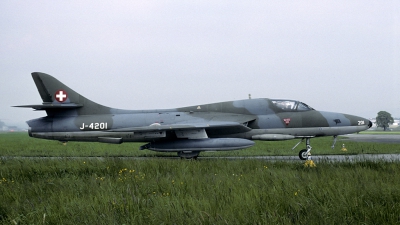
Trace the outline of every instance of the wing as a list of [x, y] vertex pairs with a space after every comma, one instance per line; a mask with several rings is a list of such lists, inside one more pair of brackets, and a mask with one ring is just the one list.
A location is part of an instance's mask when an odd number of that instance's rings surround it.
[[108, 131], [115, 132], [147, 132], [170, 131], [185, 131], [189, 132], [192, 130], [199, 130], [203, 129], [208, 132], [215, 134], [225, 135], [226, 134], [233, 134], [247, 132], [253, 129], [247, 127], [248, 122], [255, 120], [257, 116], [251, 115], [235, 114], [227, 113], [222, 114], [217, 114], [212, 117], [207, 121], [201, 122], [193, 122], [187, 121], [180, 123], [169, 124], [165, 125], [155, 124], [149, 126], [135, 127], [122, 128], [112, 129]]
[[215, 121], [211, 121], [207, 123], [201, 123], [181, 124], [159, 125], [155, 125], [139, 127], [134, 127], [114, 129], [108, 131], [115, 132], [144, 132], [167, 131], [176, 131], [193, 130], [204, 129], [207, 131], [226, 133], [232, 134], [237, 133], [247, 132], [252, 129], [243, 124], [236, 122], [229, 122], [225, 121], [221, 122]]

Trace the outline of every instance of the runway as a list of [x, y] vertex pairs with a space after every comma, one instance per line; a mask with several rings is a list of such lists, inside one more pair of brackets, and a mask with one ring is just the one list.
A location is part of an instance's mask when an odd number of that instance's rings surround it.
[[347, 135], [342, 135], [342, 137], [345, 137], [349, 139], [341, 139], [344, 141], [366, 142], [385, 143], [400, 143], [400, 135], [394, 135], [388, 134], [384, 135], [376, 134], [351, 134]]
[[[368, 161], [377, 162], [381, 161], [388, 162], [400, 162], [400, 154], [360, 154], [356, 155], [315, 155], [310, 158], [315, 162], [329, 162], [333, 163], [338, 162], [359, 162]], [[108, 159], [133, 160], [152, 160], [156, 159], [167, 160], [185, 160], [178, 157], [174, 157], [168, 156], [164, 157], [160, 156], [152, 157], [22, 157], [4, 156], [0, 158], [2, 160], [22, 159], [41, 160], [93, 160], [104, 161]], [[305, 161], [300, 160], [298, 156], [238, 156], [222, 157], [204, 156], [206, 157], [199, 156], [197, 160], [199, 161], [206, 160], [250, 160], [248, 159], [263, 160], [273, 162], [283, 161], [284, 162], [294, 162], [301, 163]]]
[[[377, 161], [392, 162], [400, 162], [400, 154], [360, 154], [358, 155], [314, 155], [310, 158], [315, 162], [351, 162], [370, 161], [379, 162]], [[199, 156], [198, 160], [217, 159], [240, 160], [253, 159], [269, 161], [276, 162], [274, 161], [297, 162], [304, 162], [306, 161], [300, 160], [298, 156], [254, 156], [232, 157], [203, 157]]]
[[[315, 162], [351, 162], [370, 161], [379, 162], [377, 161], [392, 162], [400, 162], [400, 154], [360, 154], [358, 155], [315, 155], [310, 158]], [[214, 157], [217, 158], [222, 158], [235, 160], [242, 159], [257, 159], [269, 161], [280, 161], [305, 162], [300, 160], [298, 156], [251, 156], [249, 157]], [[209, 158], [211, 157], [206, 157]]]

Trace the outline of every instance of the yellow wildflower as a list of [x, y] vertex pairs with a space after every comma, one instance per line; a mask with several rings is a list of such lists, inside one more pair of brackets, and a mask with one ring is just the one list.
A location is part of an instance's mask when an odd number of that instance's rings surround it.
[[304, 164], [305, 167], [316, 167], [316, 164], [312, 161], [314, 160], [306, 160], [306, 162]]

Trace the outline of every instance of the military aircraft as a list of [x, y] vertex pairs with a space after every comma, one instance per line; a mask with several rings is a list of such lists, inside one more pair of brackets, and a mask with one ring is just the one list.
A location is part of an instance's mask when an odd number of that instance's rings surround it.
[[103, 143], [120, 144], [124, 142], [149, 142], [139, 148], [162, 152], [176, 152], [181, 158], [197, 158], [202, 151], [218, 151], [242, 149], [250, 147], [255, 144], [252, 140], [277, 141], [295, 139], [302, 139], [293, 148], [297, 147], [302, 141], [306, 140], [306, 148], [299, 152], [300, 159], [305, 160], [310, 159], [311, 144], [310, 139], [315, 137], [334, 136], [333, 148], [336, 142], [337, 135], [359, 132], [369, 128], [373, 125], [368, 119], [341, 113], [318, 111], [304, 103], [299, 101], [280, 99], [270, 99], [266, 98], [231, 101], [169, 109], [141, 110], [124, 110], [107, 107], [96, 103], [84, 97], [48, 74], [37, 72], [33, 72], [32, 76], [43, 102], [43, 104], [15, 106], [32, 108], [36, 110], [46, 110], [47, 116], [27, 121], [29, 128], [29, 137], [57, 140], [62, 142], [73, 141], [101, 142]]

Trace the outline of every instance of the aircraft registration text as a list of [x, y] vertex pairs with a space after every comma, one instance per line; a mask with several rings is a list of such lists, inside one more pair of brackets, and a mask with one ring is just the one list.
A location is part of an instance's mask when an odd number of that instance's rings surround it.
[[88, 129], [97, 130], [101, 130], [108, 129], [107, 126], [107, 122], [102, 122], [100, 123], [92, 123], [88, 124], [82, 123], [82, 126], [80, 128], [81, 130]]

